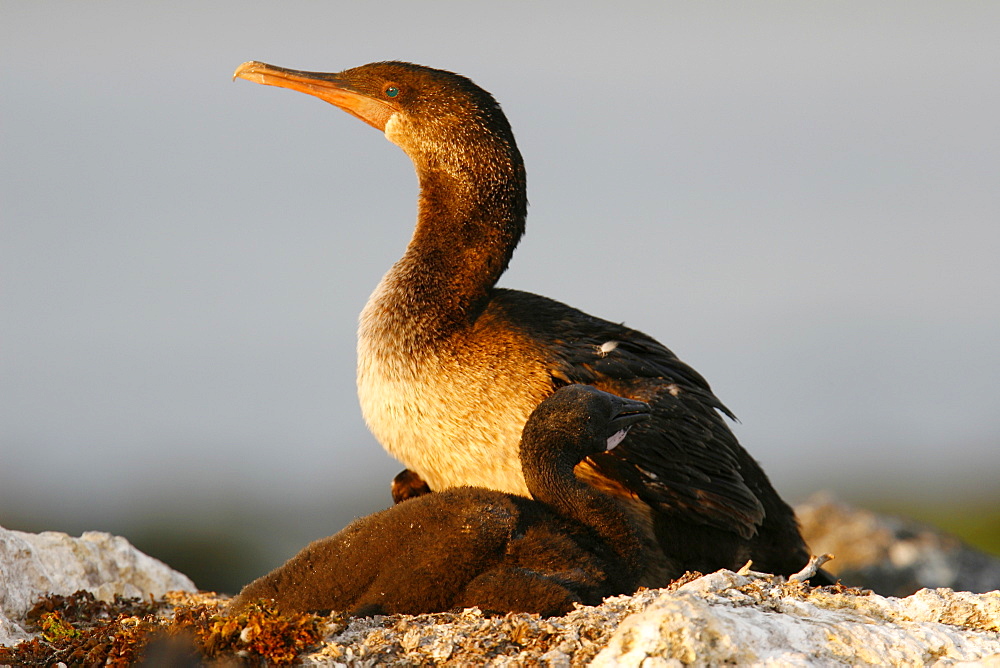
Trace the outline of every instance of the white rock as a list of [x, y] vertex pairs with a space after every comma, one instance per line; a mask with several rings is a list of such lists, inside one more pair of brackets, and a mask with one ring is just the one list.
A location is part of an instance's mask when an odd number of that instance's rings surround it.
[[873, 595], [835, 594], [817, 589], [803, 593], [773, 580], [721, 571], [693, 581], [675, 591], [664, 591], [646, 610], [626, 619], [615, 632], [608, 646], [596, 656], [591, 666], [644, 666], [663, 665], [708, 666], [727, 664], [762, 666], [883, 665], [947, 665], [971, 661], [1000, 665], [1000, 592], [977, 594], [947, 590], [924, 590], [904, 599]]
[[110, 601], [117, 595], [142, 598], [159, 597], [171, 590], [198, 591], [190, 579], [159, 561], [139, 551], [124, 538], [101, 532], [87, 532], [76, 538], [60, 532], [27, 533], [0, 528], [0, 644], [10, 645], [31, 636], [18, 624], [39, 597], [49, 594], [70, 595], [79, 590], [87, 590], [99, 599]]

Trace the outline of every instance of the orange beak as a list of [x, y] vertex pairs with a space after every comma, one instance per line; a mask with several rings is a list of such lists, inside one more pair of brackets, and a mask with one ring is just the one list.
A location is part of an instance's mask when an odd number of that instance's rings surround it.
[[356, 90], [347, 82], [334, 74], [293, 70], [254, 61], [242, 63], [234, 72], [233, 79], [240, 78], [261, 84], [281, 87], [305, 93], [319, 98], [355, 116], [370, 125], [384, 132], [386, 124], [396, 110], [385, 101], [373, 98]]

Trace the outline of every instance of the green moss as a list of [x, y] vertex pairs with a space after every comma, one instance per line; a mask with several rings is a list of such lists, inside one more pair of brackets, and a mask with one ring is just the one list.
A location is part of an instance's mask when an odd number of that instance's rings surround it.
[[81, 633], [58, 612], [47, 612], [42, 615], [39, 624], [42, 636], [48, 643], [62, 643], [74, 640], [80, 637]]

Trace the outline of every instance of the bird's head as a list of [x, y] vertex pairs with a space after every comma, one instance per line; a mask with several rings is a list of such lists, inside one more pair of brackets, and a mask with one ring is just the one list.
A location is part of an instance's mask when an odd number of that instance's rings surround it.
[[650, 407], [646, 403], [628, 399], [602, 391], [587, 385], [570, 385], [561, 388], [536, 407], [525, 425], [522, 440], [522, 449], [528, 447], [534, 451], [555, 449], [565, 451], [576, 463], [585, 457], [613, 449], [624, 439], [625, 435], [633, 425], [650, 418]]
[[487, 92], [465, 77], [451, 72], [398, 61], [376, 62], [335, 73], [300, 71], [252, 61], [239, 66], [233, 76], [258, 83], [287, 88], [312, 95], [332, 104], [382, 131], [389, 140], [398, 145], [419, 165], [456, 161], [472, 156], [462, 154], [467, 150], [481, 153], [492, 148], [502, 154], [517, 151], [510, 125], [495, 99]]

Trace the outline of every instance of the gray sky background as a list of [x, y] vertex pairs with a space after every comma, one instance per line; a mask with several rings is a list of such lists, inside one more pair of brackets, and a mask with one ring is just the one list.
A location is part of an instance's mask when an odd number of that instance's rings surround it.
[[462, 72], [496, 95], [510, 118], [527, 164], [531, 205], [527, 233], [501, 285], [538, 292], [654, 335], [700, 371], [741, 419], [738, 435], [788, 497], [823, 488], [849, 495], [891, 489], [901, 495], [1000, 495], [1000, 350], [1000, 2], [610, 3], [585, 11], [579, 3], [1, 2], [0, 22], [0, 515], [30, 507], [101, 519], [187, 499], [288, 504], [328, 500], [332, 510], [364, 492], [388, 501], [388, 481], [399, 468], [367, 433], [356, 401], [354, 379], [356, 318], [377, 280], [404, 249], [415, 218], [416, 182], [408, 158], [371, 128], [313, 97], [229, 79], [236, 65], [251, 58], [294, 68], [334, 71], [376, 60], [403, 59]]

